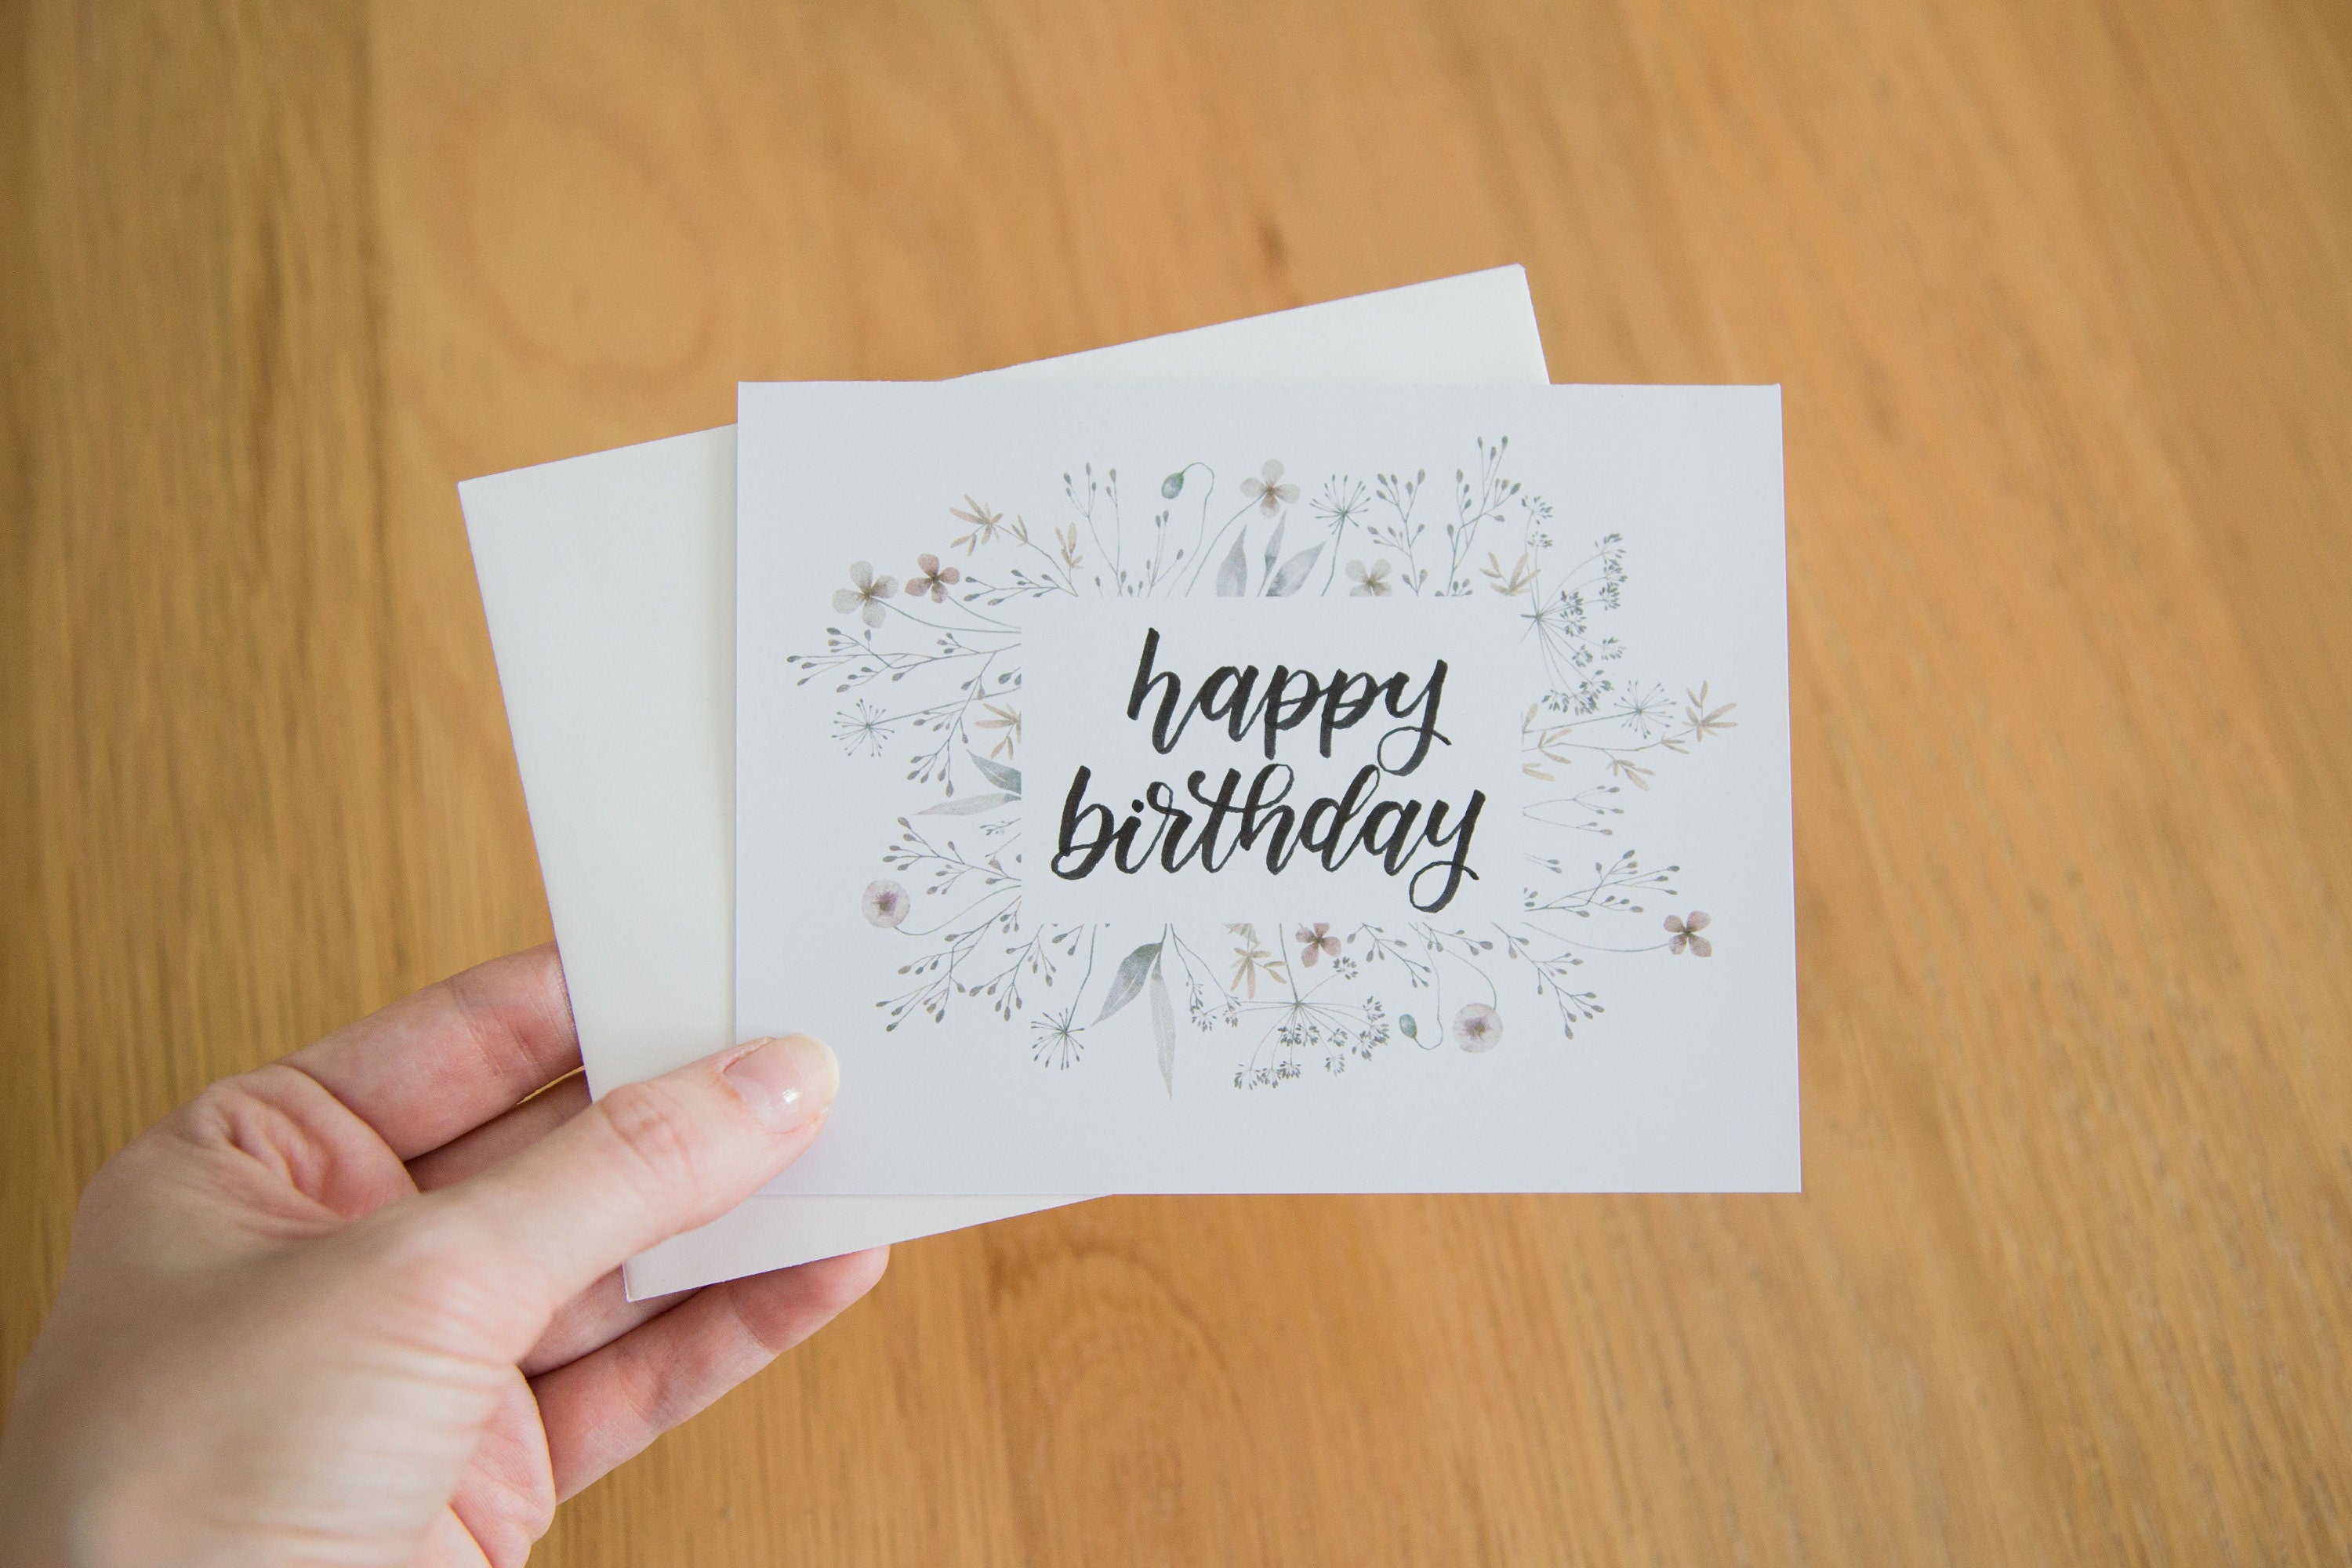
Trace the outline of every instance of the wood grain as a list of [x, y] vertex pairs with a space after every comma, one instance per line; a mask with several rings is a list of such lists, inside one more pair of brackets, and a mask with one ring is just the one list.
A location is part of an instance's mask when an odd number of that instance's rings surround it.
[[0, 630], [0, 1310], [12, 1364], [57, 1280], [74, 1192], [110, 1151], [186, 1094], [449, 970], [543, 936], [547, 922], [451, 484], [461, 477], [727, 421], [738, 376], [938, 377], [1507, 260], [1527, 262], [1560, 379], [1780, 381], [1787, 390], [1807, 1187], [1801, 1199], [1115, 1200], [904, 1247], [880, 1292], [831, 1332], [563, 1510], [546, 1563], [2336, 1563], [2352, 1544], [2352, 10], [2328, 2], [1760, 5], [990, 0], [978, 5], [50, 3], [3, 5]]

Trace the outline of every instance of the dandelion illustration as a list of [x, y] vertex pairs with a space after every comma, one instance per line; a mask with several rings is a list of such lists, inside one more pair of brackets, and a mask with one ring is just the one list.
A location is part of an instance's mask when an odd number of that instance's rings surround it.
[[1310, 928], [1303, 926], [1294, 933], [1294, 940], [1302, 945], [1300, 963], [1303, 967], [1314, 967], [1322, 954], [1328, 953], [1336, 959], [1341, 952], [1341, 940], [1331, 933], [1328, 922], [1318, 922]]
[[1712, 956], [1712, 942], [1699, 933], [1711, 924], [1711, 917], [1704, 911], [1694, 911], [1686, 916], [1667, 916], [1663, 926], [1671, 934], [1667, 945], [1671, 953], [1679, 955], [1687, 949], [1695, 956], [1703, 958]]
[[858, 700], [852, 710], [837, 714], [835, 721], [835, 738], [844, 745], [845, 755], [856, 755], [861, 751], [878, 756], [885, 742], [889, 738], [895, 722], [884, 710], [863, 700]]
[[1503, 1025], [1499, 1013], [1492, 1006], [1479, 1002], [1464, 1005], [1454, 1017], [1451, 1032], [1454, 1042], [1465, 1052], [1479, 1054], [1491, 1050], [1502, 1038]]
[[1335, 476], [1326, 481], [1323, 492], [1311, 503], [1313, 511], [1332, 527], [1336, 537], [1355, 519], [1365, 504], [1366, 489], [1362, 482], [1349, 480]]
[[1263, 466], [1261, 478], [1245, 479], [1240, 487], [1244, 499], [1255, 502], [1264, 515], [1273, 517], [1284, 504], [1296, 502], [1300, 493], [1297, 484], [1283, 481], [1284, 465], [1276, 460], [1269, 460]]
[[906, 889], [897, 881], [886, 879], [871, 881], [861, 897], [861, 911], [867, 921], [877, 928], [893, 929], [902, 924], [908, 915], [911, 906], [910, 898]]
[[909, 578], [905, 585], [906, 595], [919, 598], [927, 595], [935, 603], [944, 601], [947, 586], [956, 584], [961, 578], [961, 571], [953, 566], [941, 567], [936, 554], [925, 553], [918, 555], [919, 574]]
[[1066, 1070], [1080, 1058], [1084, 1048], [1080, 1037], [1084, 1026], [1075, 1025], [1076, 1004], [1056, 1014], [1046, 1014], [1032, 1020], [1033, 1039], [1032, 1044], [1033, 1060], [1039, 1065]]
[[834, 611], [842, 615], [859, 614], [869, 627], [879, 627], [885, 621], [884, 602], [898, 592], [897, 579], [887, 575], [877, 577], [869, 563], [858, 562], [851, 564], [848, 574], [852, 587], [835, 591], [831, 601]]
[[1670, 701], [1663, 688], [1653, 687], [1645, 691], [1635, 685], [1628, 687], [1621, 699], [1620, 716], [1626, 726], [1646, 741], [1654, 731], [1670, 726]]
[[1389, 581], [1390, 563], [1384, 558], [1378, 558], [1369, 568], [1360, 561], [1353, 561], [1348, 563], [1347, 574], [1353, 586], [1347, 591], [1353, 596], [1388, 596], [1393, 593], [1393, 584]]

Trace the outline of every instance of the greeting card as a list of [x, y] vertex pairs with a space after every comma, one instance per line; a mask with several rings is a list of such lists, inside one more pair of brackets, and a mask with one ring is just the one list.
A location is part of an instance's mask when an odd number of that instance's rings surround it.
[[[735, 431], [729, 426], [470, 480], [459, 487], [510, 728], [590, 1081], [595, 1091], [656, 1074], [732, 1042]], [[1221, 381], [1255, 374], [1293, 381], [1542, 384], [1549, 379], [1524, 272], [1510, 267], [1328, 301], [982, 374], [989, 379]], [[630, 1261], [626, 1277], [633, 1296], [655, 1295], [1024, 1212], [1055, 1198], [926, 1196], [761, 1197]]]
[[738, 451], [738, 1026], [819, 1032], [842, 1054], [845, 1089], [824, 1140], [783, 1181], [803, 1192], [1788, 1190], [1799, 1181], [1783, 546], [1778, 389], [1632, 387], [1290, 389], [857, 384], [745, 385]]

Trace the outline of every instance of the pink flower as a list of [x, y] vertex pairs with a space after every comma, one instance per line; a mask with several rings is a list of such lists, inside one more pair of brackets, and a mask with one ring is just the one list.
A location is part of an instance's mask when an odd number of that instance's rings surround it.
[[1671, 934], [1667, 945], [1671, 953], [1679, 954], [1687, 950], [1696, 956], [1703, 958], [1712, 956], [1712, 943], [1699, 933], [1711, 923], [1711, 917], [1703, 911], [1693, 911], [1686, 917], [1668, 916], [1664, 922], [1664, 929]]
[[946, 586], [960, 582], [961, 571], [953, 566], [941, 567], [936, 554], [924, 553], [917, 557], [920, 574], [909, 578], [904, 586], [907, 596], [923, 597], [927, 595], [934, 603], [944, 601]]
[[1330, 933], [1328, 923], [1318, 922], [1310, 928], [1303, 927], [1295, 932], [1294, 940], [1302, 944], [1301, 963], [1304, 967], [1315, 967], [1320, 955], [1327, 952], [1336, 958], [1341, 952], [1341, 940]]
[[908, 918], [911, 905], [910, 897], [903, 886], [891, 879], [877, 879], [869, 884], [861, 898], [861, 911], [867, 921], [877, 927], [887, 929], [898, 927]]
[[1497, 1010], [1489, 1005], [1474, 1003], [1464, 1006], [1455, 1016], [1451, 1032], [1454, 1043], [1465, 1052], [1477, 1054], [1488, 1051], [1500, 1042], [1503, 1033], [1503, 1024]]

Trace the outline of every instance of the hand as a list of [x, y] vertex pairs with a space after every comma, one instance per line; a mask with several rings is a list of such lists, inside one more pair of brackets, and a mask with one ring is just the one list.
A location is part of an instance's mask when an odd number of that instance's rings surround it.
[[791, 1163], [818, 1135], [836, 1085], [832, 1053], [801, 1037], [737, 1047], [589, 1105], [557, 959], [545, 947], [469, 970], [261, 1069], [216, 1084], [115, 1155], [84, 1194], [59, 1299], [18, 1376], [0, 1458], [0, 1561], [8, 1563], [517, 1564], [569, 1497], [818, 1329], [877, 1282], [887, 1255], [878, 1249], [637, 1304], [624, 1300], [617, 1265], [653, 1243], [715, 1218]]

